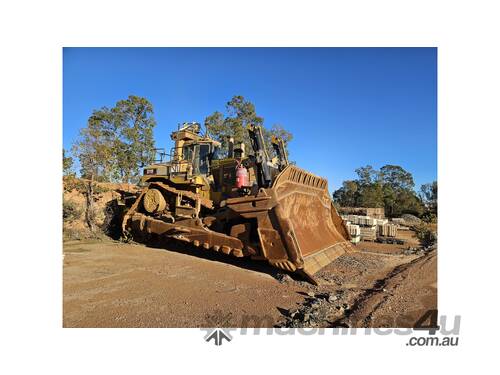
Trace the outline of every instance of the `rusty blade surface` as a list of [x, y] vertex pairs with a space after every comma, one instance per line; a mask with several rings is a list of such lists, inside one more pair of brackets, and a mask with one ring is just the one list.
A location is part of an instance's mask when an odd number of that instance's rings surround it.
[[316, 176], [293, 165], [288, 165], [275, 180], [271, 188], [280, 208], [278, 220], [286, 221], [290, 227], [291, 236], [303, 262], [302, 269], [308, 273], [313, 274], [347, 251], [351, 250], [350, 237], [344, 223], [338, 214], [329, 196], [327, 181], [323, 178]]

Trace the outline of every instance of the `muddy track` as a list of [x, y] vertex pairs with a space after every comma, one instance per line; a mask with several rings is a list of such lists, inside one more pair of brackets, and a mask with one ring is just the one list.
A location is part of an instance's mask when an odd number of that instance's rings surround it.
[[[407, 327], [412, 326], [418, 320], [420, 312], [436, 308], [437, 300], [432, 293], [427, 293], [430, 289], [427, 284], [435, 284], [436, 269], [435, 256], [431, 254], [418, 257], [409, 258], [393, 255], [367, 252], [363, 252], [339, 258], [323, 275], [324, 280], [328, 280], [328, 274], [335, 274], [335, 284], [327, 283], [318, 288], [310, 288], [303, 302], [295, 309], [283, 311], [283, 320], [276, 326], [281, 327], [377, 327], [388, 326]], [[421, 277], [422, 273], [428, 275], [427, 279]], [[338, 278], [343, 274], [347, 277]], [[418, 280], [424, 280], [423, 284]]]
[[[415, 259], [408, 263], [397, 266], [384, 278], [376, 281], [372, 289], [368, 289], [363, 292], [355, 302], [350, 310], [340, 319], [333, 323], [333, 327], [369, 327], [374, 326], [372, 321], [376, 320], [376, 315], [383, 306], [388, 304], [393, 296], [397, 295], [399, 287], [408, 283], [408, 278], [412, 275], [427, 271], [427, 268], [435, 268], [436, 251]], [[430, 309], [436, 306], [430, 306]]]

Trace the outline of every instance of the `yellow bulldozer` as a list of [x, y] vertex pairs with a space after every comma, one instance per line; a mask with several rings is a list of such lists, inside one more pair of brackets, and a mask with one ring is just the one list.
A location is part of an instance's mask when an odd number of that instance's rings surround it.
[[252, 151], [247, 154], [244, 143], [236, 143], [230, 137], [222, 153], [221, 143], [201, 133], [201, 126], [197, 123], [184, 123], [170, 135], [175, 144], [169, 154], [162, 152], [160, 160], [145, 167], [141, 179], [142, 190], [125, 214], [122, 224], [123, 235], [140, 242], [163, 240], [174, 240], [186, 242], [203, 251], [216, 251], [235, 256], [267, 261], [271, 265], [285, 271], [296, 273], [310, 282], [316, 284], [315, 273], [341, 255], [352, 250], [348, 230], [334, 207], [327, 188], [327, 180], [299, 168], [289, 163], [283, 140], [273, 136], [272, 143], [274, 154], [271, 158], [266, 147], [261, 126], [247, 126]]

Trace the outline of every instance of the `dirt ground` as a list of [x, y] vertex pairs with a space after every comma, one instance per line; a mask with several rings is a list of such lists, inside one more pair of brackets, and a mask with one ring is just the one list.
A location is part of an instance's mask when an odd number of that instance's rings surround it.
[[437, 308], [437, 274], [436, 251], [423, 255], [403, 255], [396, 245], [365, 243], [358, 245], [358, 252], [341, 257], [316, 274], [321, 286], [315, 286], [280, 273], [265, 263], [236, 258], [213, 252], [173, 245], [168, 250], [110, 241], [81, 240], [64, 242], [63, 327], [277, 327], [281, 326], [320, 327], [346, 326], [355, 327], [411, 326], [425, 311]]

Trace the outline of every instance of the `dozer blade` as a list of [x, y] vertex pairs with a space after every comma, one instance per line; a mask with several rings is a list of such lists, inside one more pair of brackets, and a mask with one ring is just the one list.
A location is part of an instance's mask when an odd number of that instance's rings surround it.
[[[310, 281], [315, 282], [312, 275], [341, 255], [353, 250], [347, 228], [338, 214], [329, 195], [326, 179], [316, 176], [293, 165], [289, 165], [277, 176], [272, 185], [271, 190], [277, 204], [274, 208], [274, 213], [281, 231], [282, 241], [285, 246], [288, 257], [288, 265], [283, 268], [290, 268], [289, 262], [293, 263], [297, 272], [304, 274]], [[269, 262], [279, 267], [281, 262]]]

